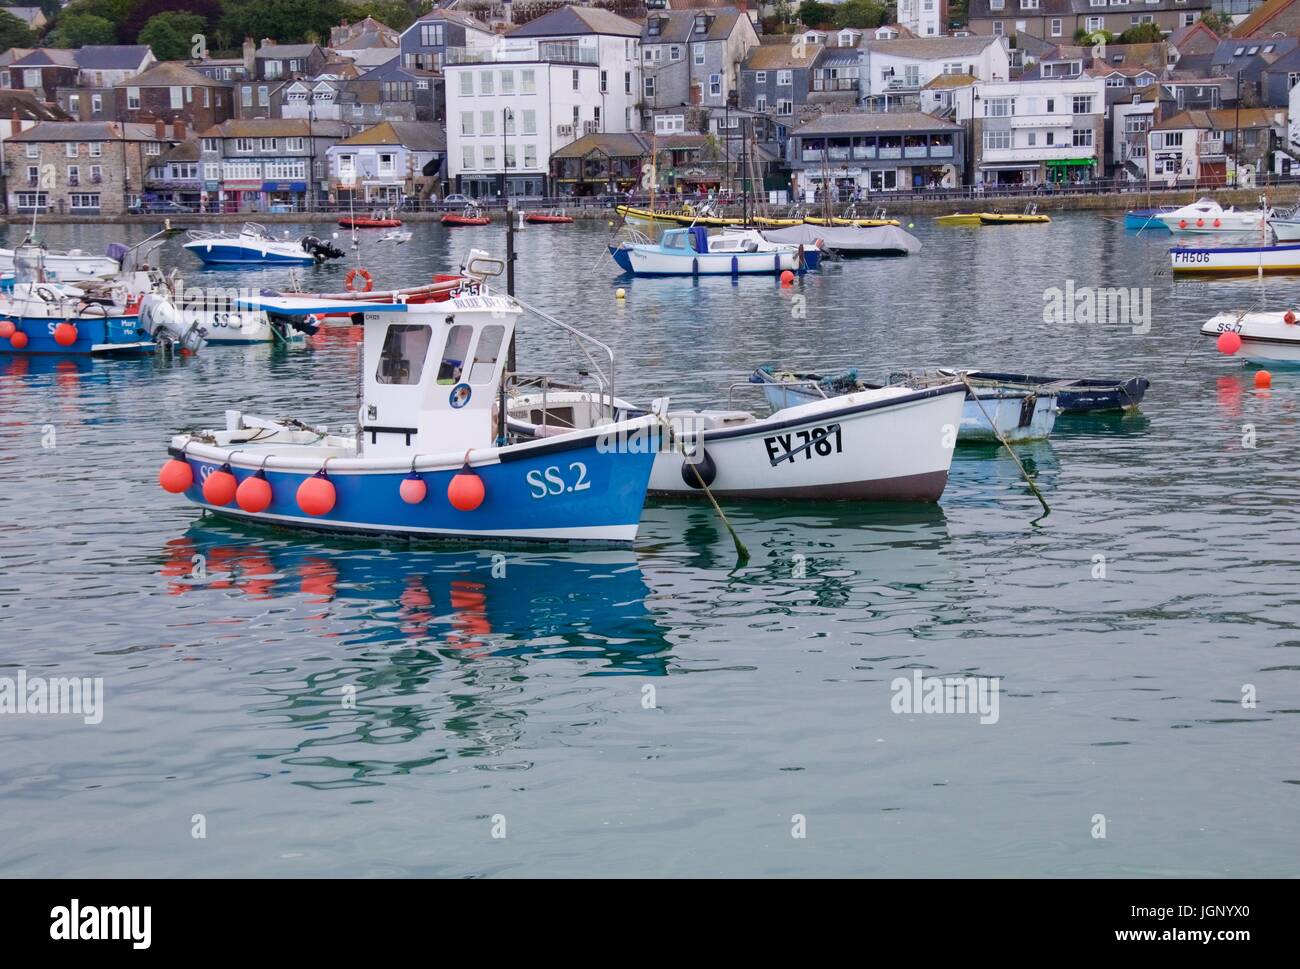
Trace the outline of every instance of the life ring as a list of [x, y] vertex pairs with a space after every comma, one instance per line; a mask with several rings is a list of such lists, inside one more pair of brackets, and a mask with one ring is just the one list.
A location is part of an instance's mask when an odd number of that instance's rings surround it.
[[1196, 222], [1198, 228], [1203, 228], [1205, 223], [1203, 218], [1198, 218], [1197, 223]]
[[1213, 222], [1213, 227], [1217, 228], [1221, 227], [1221, 221], [1219, 218], [1215, 218]]
[[1187, 221], [1184, 219], [1179, 221], [1179, 225], [1180, 229], [1187, 229]]
[[[370, 273], [365, 268], [359, 267], [355, 267], [348, 272], [345, 278], [345, 288], [350, 292], [370, 292], [373, 286], [373, 279]], [[354, 280], [359, 276], [364, 281], [364, 285], [359, 291], [354, 285]]]

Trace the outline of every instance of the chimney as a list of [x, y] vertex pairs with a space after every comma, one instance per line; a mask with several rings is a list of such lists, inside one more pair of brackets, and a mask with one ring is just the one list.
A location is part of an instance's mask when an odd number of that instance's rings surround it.
[[242, 50], [243, 64], [246, 71], [249, 77], [254, 77], [256, 68], [256, 48], [253, 40], [250, 36], [246, 36], [243, 42]]
[[260, 45], [261, 48], [267, 48], [276, 46], [276, 40], [269, 38], [262, 38]]
[[182, 120], [176, 120], [173, 124], [173, 140], [183, 143], [186, 139], [186, 123]]
[[162, 119], [157, 119], [155, 122], [155, 140], [160, 142], [166, 140], [166, 124]]

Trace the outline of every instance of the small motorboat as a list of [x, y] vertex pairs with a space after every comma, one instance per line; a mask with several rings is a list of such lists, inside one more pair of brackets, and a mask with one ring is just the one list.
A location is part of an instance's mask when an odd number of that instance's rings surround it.
[[1255, 246], [1203, 247], [1179, 246], [1170, 248], [1171, 267], [1174, 274], [1233, 275], [1267, 273], [1300, 273], [1300, 243]]
[[1030, 204], [1021, 213], [1002, 213], [996, 210], [979, 213], [979, 221], [981, 226], [1000, 226], [1049, 223], [1051, 220], [1049, 216], [1038, 213], [1036, 205]]
[[251, 222], [243, 225], [238, 233], [221, 232], [206, 230], [191, 230], [183, 247], [206, 264], [227, 266], [252, 265], [312, 265], [343, 256], [344, 252], [328, 242], [312, 236], [305, 236], [298, 240], [274, 238], [265, 226]]
[[950, 226], [977, 226], [981, 224], [981, 217], [982, 213], [977, 212], [973, 213], [955, 213], [936, 217], [934, 221], [939, 225]]
[[[980, 370], [962, 371], [974, 387], [989, 384], [1023, 386], [1057, 394], [1057, 406], [1061, 415], [1133, 410], [1139, 405], [1149, 387], [1149, 380], [1143, 376], [1126, 379], [1054, 377]], [[940, 367], [939, 372], [957, 377], [958, 371]]]
[[707, 202], [697, 207], [686, 203], [682, 208], [673, 210], [649, 210], [626, 205], [617, 205], [614, 211], [628, 222], [634, 224], [651, 225], [658, 224], [662, 225], [723, 227], [739, 225], [743, 220], [737, 217], [720, 217], [712, 214], [713, 206], [711, 202]]
[[531, 224], [570, 224], [574, 221], [573, 217], [567, 215], [561, 212], [555, 210], [546, 213], [538, 212], [529, 212], [524, 217], [524, 221]]
[[[993, 442], [999, 439], [1016, 442], [1045, 439], [1051, 434], [1057, 415], [1057, 392], [1020, 385], [987, 383], [967, 392], [957, 432], [956, 444]], [[756, 369], [749, 382], [760, 384], [770, 406], [777, 410], [820, 399], [837, 397], [884, 386], [860, 381], [856, 368], [827, 373], [783, 371], [768, 365]], [[918, 389], [949, 385], [965, 371], [935, 370], [892, 375], [889, 385], [901, 385]]]
[[791, 244], [833, 252], [840, 257], [905, 256], [919, 252], [923, 246], [917, 238], [896, 225], [886, 225], [874, 227], [858, 226], [831, 226], [823, 227], [801, 224], [796, 226], [762, 230], [763, 237], [770, 241]]
[[[462, 270], [461, 285], [443, 301], [424, 303], [354, 301], [345, 308], [372, 316], [364, 331], [357, 430], [338, 433], [292, 418], [267, 419], [227, 410], [223, 428], [178, 434], [171, 439], [159, 485], [216, 514], [264, 524], [313, 530], [470, 542], [546, 542], [630, 545], [635, 538], [655, 455], [606, 447], [611, 437], [633, 436], [659, 424], [658, 415], [647, 415], [518, 444], [498, 443], [506, 415], [494, 413], [502, 394], [507, 351], [524, 304], [488, 289], [486, 279], [504, 272], [504, 262], [473, 249]], [[241, 307], [301, 318], [335, 308], [316, 300], [290, 297], [252, 297], [237, 301]], [[569, 325], [530, 308], [590, 350], [607, 354], [610, 370], [591, 367], [612, 397], [613, 351]], [[324, 409], [355, 406], [349, 401], [322, 402]], [[192, 415], [177, 414], [178, 423], [192, 421]]]
[[[78, 249], [60, 250], [50, 250], [42, 246], [42, 271], [45, 282], [77, 282], [114, 275], [121, 270], [121, 254], [126, 248], [117, 244], [110, 246], [107, 254], [99, 256]], [[15, 249], [0, 248], [0, 274], [15, 272]], [[19, 246], [37, 245], [29, 236]]]
[[1240, 211], [1230, 207], [1226, 209], [1212, 198], [1204, 197], [1188, 205], [1159, 214], [1154, 217], [1174, 233], [1197, 234], [1217, 234], [1237, 232], [1263, 232], [1273, 214], [1272, 210], [1264, 207], [1257, 210]]
[[411, 240], [413, 233], [409, 230], [395, 230], [387, 233], [379, 238], [378, 242], [389, 242], [397, 244], [403, 244]]
[[1124, 221], [1124, 228], [1138, 230], [1168, 230], [1167, 226], [1156, 217], [1174, 211], [1173, 205], [1164, 207], [1138, 210], [1130, 210], [1125, 212]]
[[1281, 243], [1290, 242], [1300, 242], [1300, 205], [1288, 211], [1280, 213], [1275, 211], [1268, 221], [1268, 225], [1273, 232], [1276, 240]]
[[338, 225], [343, 228], [353, 229], [370, 228], [398, 228], [403, 224], [401, 219], [396, 217], [388, 210], [378, 210], [367, 216], [349, 216], [338, 219]]
[[1300, 366], [1300, 315], [1292, 310], [1269, 312], [1224, 312], [1213, 317], [1202, 326], [1200, 334], [1219, 340], [1226, 334], [1235, 334], [1241, 341], [1232, 348], [1233, 344], [1219, 343], [1220, 351], [1261, 366]]
[[460, 213], [450, 212], [444, 213], [440, 221], [442, 225], [450, 227], [477, 226], [490, 225], [491, 219], [481, 211], [477, 206], [469, 205]]
[[609, 247], [610, 254], [621, 269], [634, 275], [655, 276], [678, 275], [687, 276], [757, 274], [779, 274], [784, 271], [801, 272], [819, 267], [821, 252], [816, 247], [770, 242], [756, 229], [732, 229], [710, 236], [705, 226], [665, 230], [658, 242], [653, 242], [638, 233], [630, 240]]
[[[802, 403], [761, 419], [741, 410], [667, 410], [660, 432], [643, 441], [617, 442], [629, 448], [641, 443], [656, 453], [649, 492], [677, 496], [703, 494], [705, 485], [718, 498], [741, 499], [938, 501], [946, 485], [954, 450], [944, 444], [944, 429], [961, 421], [965, 389], [959, 382], [920, 390], [898, 386], [859, 391], [845, 396]], [[508, 431], [523, 440], [547, 439], [550, 435], [639, 412], [625, 401], [601, 397], [588, 391], [551, 389], [510, 398]]]

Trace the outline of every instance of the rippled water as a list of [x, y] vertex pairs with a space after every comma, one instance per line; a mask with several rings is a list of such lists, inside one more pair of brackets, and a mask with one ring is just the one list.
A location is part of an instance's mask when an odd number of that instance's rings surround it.
[[[769, 279], [623, 280], [603, 257], [604, 225], [528, 229], [520, 235], [519, 294], [618, 346], [620, 395], [719, 404], [756, 363], [862, 367], [867, 374], [940, 364], [1151, 378], [1140, 415], [1059, 422], [1052, 442], [1018, 449], [1053, 508], [1045, 519], [1005, 454], [960, 448], [940, 507], [729, 505], [726, 510], [754, 557], [736, 570], [731, 541], [705, 503], [651, 503], [635, 552], [508, 552], [502, 577], [491, 548], [456, 550], [299, 536], [206, 520], [154, 483], [168, 436], [183, 425], [218, 425], [225, 407], [339, 423], [350, 411], [354, 333], [328, 331], [304, 349], [215, 349], [190, 360], [83, 363], [0, 360], [0, 675], [104, 677], [104, 721], [0, 714], [0, 873], [8, 875], [1129, 875], [1294, 875], [1299, 812], [1296, 474], [1298, 374], [1278, 373], [1269, 393], [1196, 333], [1209, 314], [1260, 299], [1255, 282], [1173, 282], [1165, 275], [1167, 238], [1139, 237], [1096, 215], [1062, 215], [1050, 227], [955, 229], [915, 226], [926, 249], [913, 259], [845, 263], [783, 291]], [[413, 284], [456, 263], [470, 244], [501, 251], [503, 228], [456, 230], [421, 225], [400, 249], [365, 242], [360, 257], [384, 285]], [[1002, 677], [1000, 719], [891, 713], [890, 681], [911, 671]], [[1078, 284], [1152, 288], [1152, 326], [1044, 324], [1044, 289]], [[520, 365], [535, 370], [573, 360], [544, 326], [525, 324]], [[176, 242], [167, 251], [189, 281], [284, 286], [288, 276], [199, 272]], [[49, 243], [101, 250], [114, 228], [50, 226]], [[311, 289], [339, 289], [346, 264], [306, 272]], [[1263, 292], [1272, 306], [1300, 296], [1292, 279]], [[806, 819], [806, 838], [791, 837], [795, 814]]]

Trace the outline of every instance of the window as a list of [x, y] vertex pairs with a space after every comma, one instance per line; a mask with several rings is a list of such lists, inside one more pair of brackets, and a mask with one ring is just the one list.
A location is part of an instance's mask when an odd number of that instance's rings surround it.
[[487, 136], [495, 134], [495, 112], [491, 111], [483, 111], [480, 115], [480, 134]]
[[456, 324], [449, 328], [436, 380], [439, 385], [451, 385], [461, 382], [467, 360], [470, 340], [473, 334], [473, 327], [467, 324]]
[[1027, 131], [1027, 147], [1034, 147], [1036, 144], [1036, 131]]
[[73, 211], [84, 210], [98, 210], [100, 207], [100, 195], [97, 193], [74, 193], [70, 195], [70, 206]]
[[1058, 37], [1062, 36], [1062, 26], [1063, 22], [1061, 18], [1053, 18], [1050, 22], [1050, 35], [1053, 37]]
[[985, 150], [1008, 149], [1012, 147], [1011, 140], [1012, 131], [1008, 130], [986, 130], [983, 134], [983, 146]]
[[65, 145], [65, 157], [74, 158], [78, 157], [79, 151], [79, 145], [75, 142], [67, 142]]
[[35, 143], [28, 143], [25, 147], [25, 156], [32, 159], [40, 157], [40, 146]]
[[1090, 129], [1073, 129], [1072, 134], [1072, 142], [1074, 147], [1092, 147], [1094, 130]]
[[670, 60], [676, 61], [681, 59], [681, 48], [675, 45], [670, 47]]
[[484, 145], [482, 149], [483, 167], [486, 170], [492, 170], [496, 168], [495, 145], [488, 145]]
[[92, 114], [101, 114], [103, 109], [103, 102], [102, 95], [94, 94], [91, 99]]
[[394, 174], [395, 168], [395, 156], [391, 153], [381, 153], [378, 157], [378, 171], [380, 175], [390, 175]]
[[504, 151], [504, 166], [506, 169], [517, 168], [515, 145], [506, 145]]
[[473, 79], [472, 72], [467, 70], [459, 72], [459, 94], [462, 96], [473, 96]]
[[[426, 325], [391, 324], [385, 336], [375, 377], [377, 383], [392, 385], [410, 385], [419, 383], [431, 340], [432, 328]], [[464, 325], [457, 325], [451, 331], [471, 328]]]
[[473, 170], [475, 167], [475, 151], [473, 145], [466, 145], [462, 147], [462, 168], [468, 170]]
[[169, 106], [173, 109], [182, 109], [184, 105], [183, 89], [179, 86], [171, 86], [169, 89]]
[[655, 118], [655, 130], [656, 134], [668, 134], [685, 132], [685, 119], [683, 115], [662, 115]]
[[218, 139], [212, 138], [203, 138], [201, 143], [202, 151], [207, 152], [216, 152], [219, 150], [220, 146]]
[[1093, 97], [1089, 95], [1075, 95], [1072, 100], [1072, 112], [1075, 114], [1089, 114], [1093, 112]]
[[1005, 9], [1005, 0], [990, 0], [990, 10], [1001, 10]]
[[495, 89], [494, 84], [494, 71], [481, 71], [479, 74], [479, 81], [480, 93], [483, 95], [492, 95]]
[[252, 90], [250, 86], [243, 86], [241, 89], [241, 103], [243, 107], [248, 108], [252, 106]]
[[258, 86], [258, 107], [265, 107], [269, 106], [269, 86]]
[[305, 150], [305, 138], [297, 137], [299, 138], [285, 138], [285, 149], [288, 151], [300, 152]]
[[755, 103], [755, 109], [759, 112], [764, 112], [767, 108], [767, 99], [766, 95], [757, 95]]
[[275, 152], [277, 148], [277, 139], [273, 138], [262, 138], [260, 141], [260, 150], [263, 152]]
[[235, 144], [235, 152], [250, 153], [254, 151], [254, 146], [253, 139], [245, 138], [237, 138]]
[[73, 165], [69, 165], [67, 169], [67, 176], [69, 186], [74, 186], [80, 184], [79, 166]]
[[608, 93], [607, 75], [607, 71], [601, 69], [599, 76], [599, 92], [603, 94]]
[[473, 385], [481, 385], [491, 381], [504, 339], [505, 328], [501, 325], [494, 324], [483, 327], [476, 346], [467, 381]]
[[1101, 30], [1103, 28], [1104, 18], [1099, 16], [1091, 16], [1086, 19], [1086, 30], [1090, 32]]
[[[204, 164], [204, 180], [211, 182], [219, 181], [220, 176], [220, 165], [213, 162]], [[92, 168], [92, 180], [94, 176], [94, 171]]]
[[1164, 135], [1164, 147], [1181, 147], [1183, 143], [1183, 132], [1166, 132]]
[[535, 110], [527, 109], [522, 111], [522, 133], [525, 135], [536, 135], [536, 114]]
[[42, 78], [40, 70], [32, 69], [23, 70], [23, 75], [24, 79], [23, 84], [25, 88], [34, 89], [42, 87]]
[[580, 71], [575, 69], [571, 71], [572, 78], [571, 76], [572, 90], [574, 91], [578, 91], [580, 87]]
[[1014, 114], [1014, 98], [1007, 97], [1005, 98], [989, 98], [985, 100], [985, 117], [1007, 117]]
[[90, 174], [91, 182], [95, 184], [102, 182], [102, 166], [98, 165], [94, 165], [90, 167]]
[[712, 97], [721, 97], [721, 74], [711, 74], [709, 77], [709, 95]]
[[140, 107], [140, 95], [138, 87], [128, 87], [127, 92], [127, 104], [128, 110], [138, 110]]
[[1003, 21], [993, 21], [993, 33], [997, 36], [1002, 36], [1005, 34], [1004, 23]]
[[157, 156], [161, 154], [162, 148], [162, 144], [158, 142], [147, 142], [145, 146], [145, 154], [149, 156]]
[[504, 95], [513, 95], [515, 88], [514, 82], [515, 78], [513, 70], [506, 70], [501, 72], [501, 78], [500, 93]]
[[655, 97], [655, 78], [652, 76], [647, 76], [643, 79], [644, 91], [644, 98], [651, 99]]
[[624, 74], [624, 89], [626, 95], [632, 95], [632, 73], [629, 71]]
[[462, 135], [475, 135], [474, 124], [474, 116], [473, 112], [461, 112], [460, 118], [461, 124], [460, 131]]
[[438, 23], [433, 24], [425, 24], [421, 25], [420, 37], [420, 45], [424, 47], [440, 47], [444, 46], [444, 24]]
[[1023, 10], [1033, 10], [1038, 9], [1040, 5], [1039, 0], [1020, 0], [1020, 8]]
[[793, 115], [793, 101], [788, 99], [778, 99], [777, 104], [777, 115]]
[[1055, 145], [1055, 131], [1047, 131], [1045, 137], [1045, 141], [1046, 145], [1051, 146]]
[[581, 109], [579, 105], [574, 105], [573, 110], [573, 118], [572, 122], [575, 128], [575, 130], [579, 128], [581, 123]]
[[521, 71], [521, 92], [527, 94], [535, 93], [535, 70], [528, 69]]
[[692, 51], [693, 57], [693, 64], [696, 66], [703, 66], [705, 63], [705, 49], [702, 44], [695, 44]]
[[524, 167], [529, 168], [537, 168], [537, 146], [534, 144], [525, 144], [524, 149]]
[[38, 166], [27, 166], [27, 178], [29, 185], [36, 185], [40, 179], [40, 171]]
[[80, 115], [80, 95], [76, 94], [71, 94], [69, 97], [69, 104], [68, 111], [74, 118], [78, 118]]
[[44, 209], [48, 207], [48, 195], [44, 192], [36, 193], [17, 193], [18, 208], [22, 209]]
[[1046, 98], [1046, 113], [1054, 113], [1055, 98]]

